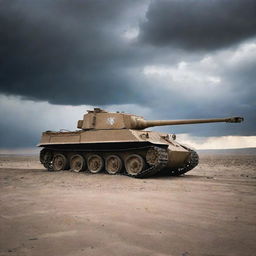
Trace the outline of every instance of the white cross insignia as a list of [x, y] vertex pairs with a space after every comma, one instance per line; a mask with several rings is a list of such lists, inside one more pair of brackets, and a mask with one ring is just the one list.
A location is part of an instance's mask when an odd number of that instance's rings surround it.
[[107, 118], [107, 123], [111, 125], [112, 126], [115, 122], [115, 118], [114, 117], [111, 117]]

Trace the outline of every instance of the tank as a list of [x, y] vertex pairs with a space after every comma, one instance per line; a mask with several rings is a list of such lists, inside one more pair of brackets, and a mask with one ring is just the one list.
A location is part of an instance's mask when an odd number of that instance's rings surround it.
[[182, 175], [196, 167], [199, 161], [198, 154], [192, 149], [176, 141], [176, 135], [145, 130], [145, 128], [156, 126], [173, 125], [179, 125], [222, 122], [235, 123], [239, 123], [243, 121], [242, 117], [217, 118], [211, 119], [171, 120], [145, 120], [143, 117], [131, 114], [116, 112], [117, 113], [108, 112], [99, 108], [95, 108], [94, 110], [90, 110], [84, 115], [83, 120], [78, 120], [77, 127], [80, 130], [74, 131], [47, 131], [42, 133], [41, 141], [37, 146], [42, 147], [40, 154], [40, 162], [50, 171], [71, 170], [75, 172], [88, 171], [93, 174], [101, 172], [105, 172], [112, 175], [117, 174], [122, 174], [137, 178], [149, 177], [159, 173], [164, 172], [174, 176]]

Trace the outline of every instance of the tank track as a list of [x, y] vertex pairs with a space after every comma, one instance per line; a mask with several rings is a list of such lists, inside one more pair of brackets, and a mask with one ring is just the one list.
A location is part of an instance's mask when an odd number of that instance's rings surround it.
[[[146, 163], [146, 168], [139, 173], [135, 175], [130, 175], [125, 171], [117, 174], [120, 174], [128, 176], [135, 178], [145, 178], [150, 177], [161, 171], [163, 169], [167, 167], [168, 159], [168, 157], [167, 148], [165, 148], [154, 146], [148, 146], [146, 147], [133, 148], [122, 150], [124, 149], [116, 150], [114, 151], [119, 152], [134, 152], [134, 150], [138, 151], [139, 150], [145, 150], [146, 153], [149, 149], [152, 149], [156, 151], [158, 156], [157, 159], [156, 163], [150, 165], [146, 160], [147, 159], [144, 159]], [[45, 148], [41, 150], [40, 155], [40, 161], [48, 171], [53, 171], [52, 160], [54, 152], [55, 151], [60, 151], [59, 149], [57, 150], [49, 149]], [[94, 150], [90, 151], [91, 150], [85, 150], [82, 152], [95, 152]], [[108, 152], [105, 150], [101, 152]]]
[[172, 169], [171, 172], [171, 176], [179, 176], [186, 173], [194, 168], [198, 165], [199, 161], [199, 157], [196, 151], [189, 149], [188, 149], [191, 153], [189, 160], [186, 162], [184, 166], [176, 169]]

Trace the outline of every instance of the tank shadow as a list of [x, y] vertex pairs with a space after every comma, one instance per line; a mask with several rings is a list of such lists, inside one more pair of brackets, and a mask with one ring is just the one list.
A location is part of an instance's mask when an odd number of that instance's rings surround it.
[[177, 179], [184, 180], [189, 180], [194, 179], [192, 180], [206, 178], [205, 176], [198, 175], [188, 174], [177, 176], [172, 176], [168, 174], [164, 173], [159, 173], [152, 177], [147, 178], [150, 179], [160, 179], [167, 180], [165, 179], [179, 180]]
[[[140, 179], [151, 180], [149, 179], [166, 180], [170, 179], [173, 180], [188, 180], [209, 179], [213, 177], [206, 176], [189, 174], [185, 174], [178, 176], [171, 176], [170, 174], [166, 173], [158, 173], [153, 176], [149, 177], [139, 178]], [[78, 175], [102, 175], [100, 176], [110, 175], [105, 171], [100, 173], [94, 174], [89, 173], [91, 172], [86, 171], [82, 171], [77, 173], [70, 170], [63, 170], [59, 172], [68, 172], [75, 173]], [[48, 169], [41, 168], [43, 169], [36, 169], [37, 172], [44, 173], [52, 173], [50, 174], [58, 173], [58, 172], [50, 171], [46, 170]], [[121, 174], [111, 175], [109, 176], [121, 176], [125, 177], [125, 176], [130, 179], [134, 179], [131, 177], [125, 175], [125, 174], [119, 173]]]

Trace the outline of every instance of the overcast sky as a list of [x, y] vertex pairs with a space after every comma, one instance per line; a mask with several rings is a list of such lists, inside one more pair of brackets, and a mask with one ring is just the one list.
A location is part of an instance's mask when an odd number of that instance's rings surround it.
[[183, 138], [197, 145], [209, 141], [215, 136], [222, 138], [233, 138], [239, 147], [256, 146], [256, 30], [256, 0], [248, 0], [110, 0], [106, 1], [100, 0], [0, 0], [0, 149], [33, 147], [38, 141], [43, 130], [75, 129], [77, 120], [82, 118], [83, 113], [88, 109], [99, 106], [108, 110], [129, 112], [144, 116], [148, 119], [172, 119], [244, 116], [246, 121], [242, 124], [212, 124], [181, 126], [158, 129], [164, 131], [182, 133]]

